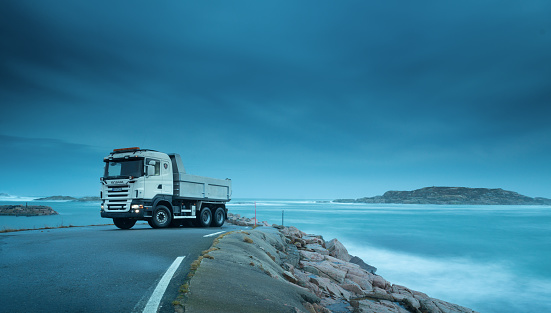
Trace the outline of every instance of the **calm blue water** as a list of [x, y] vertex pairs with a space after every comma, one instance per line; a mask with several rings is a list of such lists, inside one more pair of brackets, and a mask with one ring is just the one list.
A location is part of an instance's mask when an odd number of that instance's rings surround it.
[[0, 216], [0, 230], [7, 229], [36, 228], [64, 226], [80, 226], [112, 223], [111, 219], [100, 218], [100, 202], [81, 202], [59, 201], [30, 201], [0, 201], [0, 205], [16, 205], [20, 204], [24, 206], [27, 202], [28, 205], [44, 205], [52, 207], [60, 215], [42, 216], [35, 216], [27, 217], [21, 216], [17, 217], [13, 216]]
[[[284, 210], [284, 225], [293, 225], [306, 232], [323, 235], [326, 240], [337, 238], [345, 244], [351, 254], [359, 256], [368, 263], [378, 268], [377, 273], [392, 283], [403, 285], [426, 293], [430, 296], [469, 307], [481, 312], [551, 312], [551, 206], [456, 206], [422, 205], [340, 204], [306, 201], [258, 200], [256, 204], [258, 220], [281, 224]], [[106, 224], [112, 220], [99, 218], [99, 203], [55, 202], [28, 201], [29, 204], [48, 205], [58, 212], [59, 216], [33, 217], [0, 217], [0, 229], [11, 228], [38, 228], [46, 226]], [[254, 218], [255, 209], [254, 200], [236, 199], [229, 204], [230, 212]], [[25, 203], [9, 201], [0, 204]]]

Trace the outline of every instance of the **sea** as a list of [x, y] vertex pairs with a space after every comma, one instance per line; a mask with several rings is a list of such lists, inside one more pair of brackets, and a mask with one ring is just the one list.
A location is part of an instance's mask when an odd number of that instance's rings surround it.
[[[377, 268], [377, 273], [390, 282], [423, 292], [435, 298], [465, 306], [480, 312], [494, 313], [551, 312], [551, 206], [447, 205], [357, 204], [345, 204], [322, 200], [233, 199], [228, 205], [230, 212], [270, 223], [296, 227], [307, 233], [322, 235], [325, 240], [336, 238], [346, 246], [350, 254], [358, 256], [367, 263]], [[66, 202], [60, 201], [42, 202], [22, 198], [18, 200], [0, 201], [1, 204], [49, 205], [61, 215], [29, 217], [0, 216], [0, 230], [6, 229], [93, 225], [110, 223], [112, 221], [99, 217], [99, 202]]]

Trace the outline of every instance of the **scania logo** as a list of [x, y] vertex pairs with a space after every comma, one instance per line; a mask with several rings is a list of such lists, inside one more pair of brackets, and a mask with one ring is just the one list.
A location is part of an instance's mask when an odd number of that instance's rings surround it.
[[109, 183], [114, 184], [121, 184], [125, 182], [121, 180], [117, 180], [119, 181], [112, 181]]

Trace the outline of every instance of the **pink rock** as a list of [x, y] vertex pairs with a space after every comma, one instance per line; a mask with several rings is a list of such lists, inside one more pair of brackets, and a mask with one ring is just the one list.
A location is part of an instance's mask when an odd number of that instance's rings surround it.
[[369, 292], [367, 292], [364, 294], [368, 297], [383, 300], [394, 301], [394, 299], [392, 295], [385, 290], [374, 286], [373, 291]]
[[341, 287], [331, 282], [331, 280], [327, 278], [323, 277], [311, 277], [310, 280], [313, 284], [317, 285], [320, 289], [324, 290], [329, 293], [332, 297], [339, 298], [343, 298], [347, 300], [347, 302], [350, 298], [350, 292], [349, 292], [345, 290]]
[[386, 289], [390, 285], [385, 279], [380, 276], [376, 275], [373, 275], [372, 278], [372, 284], [374, 287], [378, 287], [382, 289]]
[[297, 284], [298, 284], [301, 286], [306, 287], [306, 283], [310, 281], [308, 274], [307, 274], [304, 272], [295, 268], [292, 272], [294, 276], [297, 280]]
[[359, 301], [352, 301], [351, 305], [355, 308], [354, 312], [363, 313], [410, 313], [408, 311], [398, 305], [394, 303], [389, 301], [383, 300], [377, 302], [368, 300], [363, 300]]
[[412, 290], [410, 290], [413, 295], [416, 299], [420, 299], [431, 298], [426, 294], [418, 291]]
[[282, 275], [286, 280], [294, 284], [296, 284], [298, 283], [298, 279], [290, 272], [288, 271], [284, 271]]
[[306, 235], [305, 233], [299, 230], [295, 227], [293, 226], [289, 226], [291, 227], [286, 227], [280, 231], [287, 237], [292, 237], [301, 238]]
[[301, 258], [302, 259], [308, 261], [314, 261], [316, 262], [324, 260], [324, 256], [316, 252], [313, 252], [302, 250], [299, 251]]
[[325, 246], [325, 242], [321, 236], [315, 235], [308, 235], [302, 238], [306, 241], [306, 244], [317, 244], [321, 246]]
[[330, 310], [324, 307], [317, 303], [316, 303], [314, 304], [313, 305], [313, 306], [315, 310], [316, 313], [333, 313]]
[[412, 308], [419, 309], [420, 309], [420, 303], [418, 300], [411, 296], [406, 296], [402, 301], [406, 307], [407, 306], [408, 306]]
[[332, 263], [337, 264], [344, 266], [345, 266], [349, 263], [347, 262], [342, 260], [334, 257], [330, 255], [328, 252], [326, 256], [325, 254], [325, 260], [326, 260]]
[[306, 243], [305, 247], [306, 249], [311, 250], [320, 254], [325, 255], [329, 255], [329, 252], [319, 244], [311, 244], [313, 243], [308, 244], [306, 240], [305, 242]]
[[345, 248], [343, 244], [336, 239], [333, 239], [328, 242], [326, 242], [326, 247], [329, 252], [330, 255], [347, 262], [350, 261], [351, 257], [348, 253], [347, 249]]
[[350, 263], [344, 263], [346, 264], [339, 265], [339, 268], [347, 272], [347, 274], [351, 274], [362, 277], [366, 277], [366, 279], [369, 279], [370, 276], [369, 273], [362, 269], [358, 266], [354, 264]]
[[347, 273], [346, 278], [352, 281], [357, 284], [365, 291], [369, 291], [373, 290], [373, 288], [370, 280], [368, 279], [364, 276], [359, 276], [349, 273]]
[[404, 286], [393, 284], [391, 288], [392, 293], [394, 293], [406, 295], [413, 295], [410, 289]]
[[342, 288], [358, 296], [364, 294], [363, 290], [361, 288], [358, 284], [354, 283], [350, 284], [345, 283], [339, 286], [342, 287]]
[[325, 276], [331, 279], [332, 279], [338, 283], [343, 283], [346, 276], [346, 272], [339, 269], [330, 262], [326, 261], [323, 261], [312, 265], [319, 270], [320, 274], [320, 275]]

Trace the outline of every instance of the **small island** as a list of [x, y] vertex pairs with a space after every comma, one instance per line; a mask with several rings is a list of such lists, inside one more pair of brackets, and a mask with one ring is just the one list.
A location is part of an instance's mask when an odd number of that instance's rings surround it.
[[2, 205], [0, 208], [0, 215], [6, 216], [38, 216], [55, 215], [60, 214], [48, 206], [38, 206], [34, 205], [30, 206], [24, 205]]
[[69, 196], [64, 196], [58, 195], [60, 196], [52, 196], [41, 198], [35, 199], [35, 201], [68, 201], [83, 202], [96, 201], [100, 201], [102, 200], [98, 197], [90, 196], [78, 198], [73, 197]]
[[495, 189], [481, 188], [453, 187], [426, 187], [410, 191], [387, 191], [381, 196], [358, 198], [360, 199], [338, 199], [333, 201], [337, 203], [378, 203], [401, 204], [428, 204], [451, 205], [551, 205], [551, 199], [543, 198], [539, 197], [533, 198], [499, 188]]

